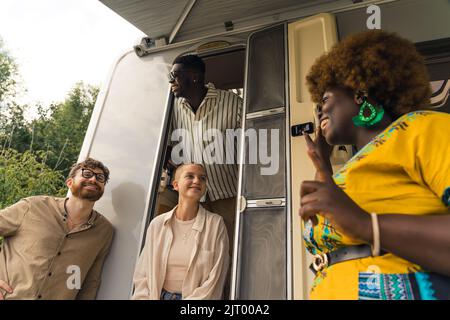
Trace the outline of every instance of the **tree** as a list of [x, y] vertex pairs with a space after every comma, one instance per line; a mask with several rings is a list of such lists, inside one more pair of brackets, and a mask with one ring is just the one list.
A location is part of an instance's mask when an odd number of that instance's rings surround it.
[[14, 94], [14, 89], [16, 89], [18, 72], [17, 71], [17, 66], [14, 60], [6, 49], [4, 45], [3, 41], [0, 37], [0, 108], [8, 96]]
[[24, 113], [24, 108], [17, 105], [12, 101], [17, 92], [19, 87], [17, 82], [18, 74], [18, 69], [14, 60], [6, 49], [1, 38], [0, 39], [0, 148], [5, 148], [11, 143], [13, 139], [19, 136], [26, 139], [26, 127], [23, 115]]
[[13, 148], [19, 152], [23, 152], [29, 149], [32, 137], [31, 131], [25, 117], [25, 113], [27, 106], [22, 106], [17, 104], [13, 101], [11, 101], [3, 114], [0, 114], [0, 151], [9, 148]]
[[65, 196], [67, 189], [64, 182], [69, 172], [71, 165], [77, 161], [84, 138], [99, 90], [98, 88], [80, 82], [75, 85], [64, 102], [53, 104], [48, 108], [38, 105], [38, 118], [30, 121], [26, 119], [25, 114], [28, 106], [16, 103], [15, 98], [19, 88], [17, 80], [18, 74], [17, 67], [12, 58], [4, 48], [0, 38], [0, 209], [12, 204], [25, 197], [43, 194], [55, 196]]
[[64, 102], [56, 104], [52, 104], [48, 109], [38, 106], [38, 118], [28, 123], [24, 116], [27, 106], [22, 106], [12, 103], [9, 105], [8, 114], [1, 119], [2, 127], [0, 130], [0, 149], [12, 148], [19, 152], [32, 151], [43, 151], [38, 155], [38, 160], [44, 163], [51, 169], [61, 171], [64, 176], [68, 174], [71, 165], [77, 160], [95, 103], [99, 90], [97, 87], [86, 85], [79, 81], [69, 93], [67, 98]]
[[[64, 178], [60, 172], [52, 170], [42, 163], [38, 161], [35, 154], [29, 151], [20, 153], [13, 149], [10, 149], [1, 151], [0, 158], [0, 209], [4, 208], [15, 203], [21, 199], [27, 197], [34, 195], [50, 195], [63, 197], [68, 192], [64, 182]], [[2, 237], [0, 237], [0, 246], [2, 242]]]
[[27, 151], [20, 153], [13, 149], [9, 149], [3, 151], [0, 155], [0, 209], [8, 206], [18, 201], [22, 198], [34, 195], [43, 195], [64, 196], [67, 191], [64, 181], [64, 177], [60, 172], [52, 170], [42, 162], [38, 161], [39, 151], [36, 156], [33, 152]]
[[68, 174], [71, 165], [77, 160], [95, 103], [99, 91], [96, 87], [84, 84], [80, 82], [71, 90], [65, 102], [52, 105], [47, 112], [42, 108], [39, 109], [40, 117], [32, 122], [29, 127], [30, 128], [32, 145], [29, 149], [45, 151], [45, 163], [51, 168], [55, 170], [60, 170], [64, 175]]

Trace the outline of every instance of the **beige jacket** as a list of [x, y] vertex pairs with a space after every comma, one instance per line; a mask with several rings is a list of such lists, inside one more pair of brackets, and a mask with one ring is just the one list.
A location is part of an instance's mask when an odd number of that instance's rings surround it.
[[[193, 299], [222, 299], [224, 285], [229, 263], [229, 241], [225, 225], [221, 216], [210, 212], [200, 206], [193, 227], [194, 234], [196, 244], [191, 256], [186, 276], [182, 288], [182, 300]], [[167, 262], [173, 237], [170, 221], [176, 208], [153, 219], [148, 228], [145, 245], [137, 264], [133, 280], [135, 289], [132, 299], [138, 300], [143, 299], [159, 300], [166, 273]]]

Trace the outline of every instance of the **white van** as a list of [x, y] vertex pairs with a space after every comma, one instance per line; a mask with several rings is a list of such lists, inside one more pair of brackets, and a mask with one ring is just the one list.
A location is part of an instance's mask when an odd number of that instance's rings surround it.
[[[233, 249], [232, 274], [230, 280], [230, 299], [307, 299], [312, 277], [308, 267], [311, 259], [303, 247], [301, 225], [297, 214], [299, 207], [299, 187], [302, 180], [313, 178], [314, 170], [305, 152], [304, 138], [291, 135], [291, 126], [314, 121], [314, 105], [305, 86], [305, 76], [315, 59], [340, 39], [350, 34], [380, 25], [383, 30], [395, 31], [418, 44], [417, 48], [425, 55], [434, 91], [433, 106], [441, 111], [450, 112], [450, 2], [446, 0], [391, 0], [387, 1], [337, 0], [181, 0], [177, 1], [157, 0], [100, 0], [108, 7], [148, 35], [132, 50], [123, 54], [114, 65], [107, 81], [101, 89], [82, 148], [79, 159], [91, 156], [104, 162], [111, 171], [111, 180], [96, 208], [112, 222], [116, 230], [112, 249], [106, 261], [98, 299], [128, 299], [133, 292], [132, 277], [148, 226], [155, 214], [173, 208], [177, 196], [168, 188], [162, 176], [164, 159], [168, 138], [168, 129], [174, 98], [170, 91], [167, 76], [173, 60], [179, 55], [194, 53], [200, 55], [206, 63], [206, 80], [215, 84], [217, 88], [233, 90], [244, 97], [243, 129], [280, 129], [279, 144], [268, 149], [277, 152], [280, 160], [278, 172], [274, 175], [261, 175], [260, 169], [268, 164], [243, 164], [239, 166], [238, 201]], [[352, 146], [341, 146], [334, 149], [332, 162], [336, 168], [352, 156]], [[245, 160], [247, 147], [244, 142], [240, 151]]]

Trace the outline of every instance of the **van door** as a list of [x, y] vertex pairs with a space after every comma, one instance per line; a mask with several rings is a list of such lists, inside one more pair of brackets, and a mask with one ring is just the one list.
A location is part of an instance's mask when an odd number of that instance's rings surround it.
[[[303, 246], [301, 223], [297, 213], [299, 208], [299, 189], [301, 181], [314, 178], [314, 169], [306, 153], [306, 146], [303, 137], [291, 137], [291, 129], [293, 125], [314, 121], [314, 106], [305, 85], [305, 76], [316, 58], [329, 49], [337, 40], [337, 35], [334, 17], [328, 14], [322, 14], [292, 23], [279, 25], [264, 29], [251, 34], [248, 41], [246, 82], [245, 88], [243, 133], [241, 143], [241, 159], [238, 195], [239, 199], [233, 262], [232, 299], [307, 299], [313, 276], [307, 273], [310, 260]], [[331, 160], [335, 167], [342, 165], [351, 155], [334, 152]], [[257, 145], [257, 158], [254, 152]]]
[[426, 65], [428, 69], [430, 78], [430, 84], [432, 92], [431, 99], [431, 109], [436, 111], [450, 113], [450, 98], [449, 100], [450, 92], [450, 37], [418, 43], [415, 44], [419, 52], [424, 56]]
[[288, 214], [286, 204], [287, 186], [285, 137], [287, 121], [286, 114], [287, 107], [286, 92], [286, 25], [283, 24], [261, 30], [249, 36], [247, 48], [247, 65], [245, 87], [243, 122], [243, 132], [241, 142], [241, 159], [238, 192], [238, 205], [240, 209], [237, 216], [234, 246], [231, 294], [231, 299], [284, 299], [288, 298], [287, 285], [288, 269], [287, 258], [288, 226]]

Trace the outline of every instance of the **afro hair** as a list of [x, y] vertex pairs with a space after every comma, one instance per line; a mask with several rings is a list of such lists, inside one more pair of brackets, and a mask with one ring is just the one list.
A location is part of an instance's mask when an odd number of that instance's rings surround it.
[[428, 73], [423, 57], [418, 53], [413, 43], [393, 33], [380, 30], [371, 30], [350, 36], [333, 46], [330, 52], [326, 53], [317, 59], [306, 77], [308, 87], [314, 102], [321, 103], [323, 95], [327, 89], [342, 87], [348, 89], [354, 93], [363, 91], [378, 104], [383, 106], [388, 113], [395, 119], [404, 114], [415, 110], [428, 108], [431, 92]]

